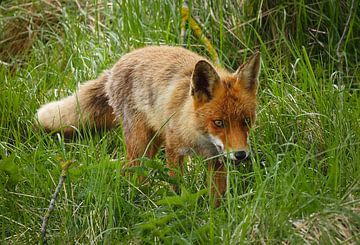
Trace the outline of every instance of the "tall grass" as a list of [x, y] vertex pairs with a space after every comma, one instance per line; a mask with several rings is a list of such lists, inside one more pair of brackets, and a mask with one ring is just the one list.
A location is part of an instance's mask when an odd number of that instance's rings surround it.
[[[359, 50], [360, 24], [359, 5], [356, 4], [342, 48], [344, 62], [339, 62], [336, 50], [349, 15], [351, 1], [242, 1], [193, 1], [189, 4], [193, 15], [217, 49], [223, 66], [234, 70], [255, 48], [262, 52], [262, 65], [257, 125], [251, 133], [253, 156], [252, 164], [238, 167], [229, 166], [229, 187], [220, 208], [215, 209], [209, 204], [204, 163], [200, 157], [191, 158], [183, 183], [181, 196], [174, 194], [170, 187], [163, 151], [153, 159], [143, 159], [144, 167], [136, 170], [147, 178], [147, 185], [140, 185], [122, 174], [121, 167], [124, 162], [124, 147], [121, 129], [95, 134], [85, 132], [74, 140], [66, 140], [60, 135], [49, 135], [34, 127], [34, 113], [40, 105], [71, 93], [80, 82], [93, 78], [127, 52], [141, 46], [163, 44], [180, 45], [180, 2], [168, 1], [73, 1], [18, 1], [0, 2], [0, 25], [3, 29], [0, 41], [1, 60], [0, 69], [0, 243], [34, 243], [39, 241], [41, 222], [61, 172], [61, 164], [69, 160], [74, 161], [48, 224], [48, 238], [50, 243], [178, 243], [182, 244], [293, 243], [359, 243], [360, 223], [360, 147]], [[184, 46], [203, 55], [208, 53], [188, 28]]]

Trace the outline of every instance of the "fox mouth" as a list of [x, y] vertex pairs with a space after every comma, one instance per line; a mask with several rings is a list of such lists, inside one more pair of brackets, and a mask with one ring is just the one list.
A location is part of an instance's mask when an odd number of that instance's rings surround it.
[[221, 147], [218, 147], [215, 145], [217, 152], [218, 153], [213, 156], [215, 158], [221, 158], [225, 161], [228, 161], [234, 163], [236, 166], [247, 163], [251, 161], [251, 156], [252, 155], [248, 154], [243, 158], [241, 159], [237, 159], [234, 155], [235, 155], [235, 152], [224, 152]]
[[223, 153], [224, 156], [233, 163], [237, 166], [245, 163], [249, 162], [251, 158], [250, 159], [250, 154], [245, 154], [247, 155], [242, 158], [237, 158], [234, 156], [235, 154], [234, 152], [231, 152], [227, 153]]
[[250, 157], [249, 156], [249, 152], [246, 150], [241, 149], [233, 150], [225, 149], [224, 144], [219, 138], [210, 134], [209, 136], [208, 134], [209, 140], [215, 148], [218, 154], [216, 155], [220, 156], [224, 156], [226, 159], [236, 162], [234, 163], [239, 163], [247, 161]]
[[244, 165], [250, 162], [251, 162], [251, 160], [250, 156], [247, 157], [241, 160], [232, 160], [234, 164], [235, 163], [236, 166]]
[[224, 155], [225, 153], [223, 151], [223, 147], [217, 144], [214, 144], [215, 147], [219, 155]]

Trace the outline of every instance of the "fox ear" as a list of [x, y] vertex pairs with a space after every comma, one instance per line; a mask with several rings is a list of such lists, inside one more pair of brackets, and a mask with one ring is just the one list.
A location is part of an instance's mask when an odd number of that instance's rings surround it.
[[212, 65], [208, 62], [204, 60], [197, 61], [197, 63], [193, 72], [191, 80], [191, 86], [190, 91], [191, 95], [196, 103], [197, 105], [202, 104], [207, 102], [212, 99], [215, 86], [220, 82], [220, 78], [218, 74]]
[[236, 70], [235, 75], [245, 86], [245, 88], [256, 93], [257, 92], [258, 82], [258, 78], [260, 73], [261, 61], [260, 54], [261, 53], [257, 52], [251, 56], [246, 63], [243, 64]]

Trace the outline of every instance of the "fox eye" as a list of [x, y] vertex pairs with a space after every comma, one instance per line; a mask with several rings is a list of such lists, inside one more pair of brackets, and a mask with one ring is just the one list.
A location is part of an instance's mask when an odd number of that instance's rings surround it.
[[215, 120], [213, 121], [215, 125], [216, 126], [220, 128], [224, 128], [225, 126], [225, 124], [223, 120]]
[[244, 120], [244, 125], [248, 127], [252, 126], [251, 125], [251, 119], [248, 117], [247, 116]]

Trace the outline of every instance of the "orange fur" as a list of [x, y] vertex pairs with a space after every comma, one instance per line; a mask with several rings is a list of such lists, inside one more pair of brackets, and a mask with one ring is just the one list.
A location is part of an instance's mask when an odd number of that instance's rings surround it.
[[[72, 133], [74, 128], [85, 124], [101, 128], [111, 128], [121, 123], [127, 148], [127, 156], [133, 166], [140, 163], [136, 160], [144, 154], [150, 157], [154, 156], [162, 144], [164, 144], [168, 163], [171, 168], [182, 168], [184, 156], [194, 152], [209, 158], [220, 153], [229, 154], [233, 159], [237, 152], [249, 153], [248, 134], [250, 123], [255, 121], [256, 96], [260, 66], [260, 60], [259, 53], [253, 56], [234, 73], [230, 73], [224, 69], [216, 68], [205, 58], [183, 48], [163, 46], [161, 47], [148, 47], [136, 50], [125, 55], [109, 70], [102, 74], [98, 79], [86, 82], [74, 94], [62, 100], [44, 105], [37, 111], [37, 117], [39, 124], [48, 130], [64, 130], [68, 133]], [[219, 160], [214, 160], [209, 163], [209, 171], [214, 173], [214, 182], [216, 186], [212, 190], [218, 203], [219, 198], [226, 191], [226, 176], [224, 164]], [[148, 145], [156, 133], [156, 138]], [[175, 171], [170, 173], [175, 176]]]

